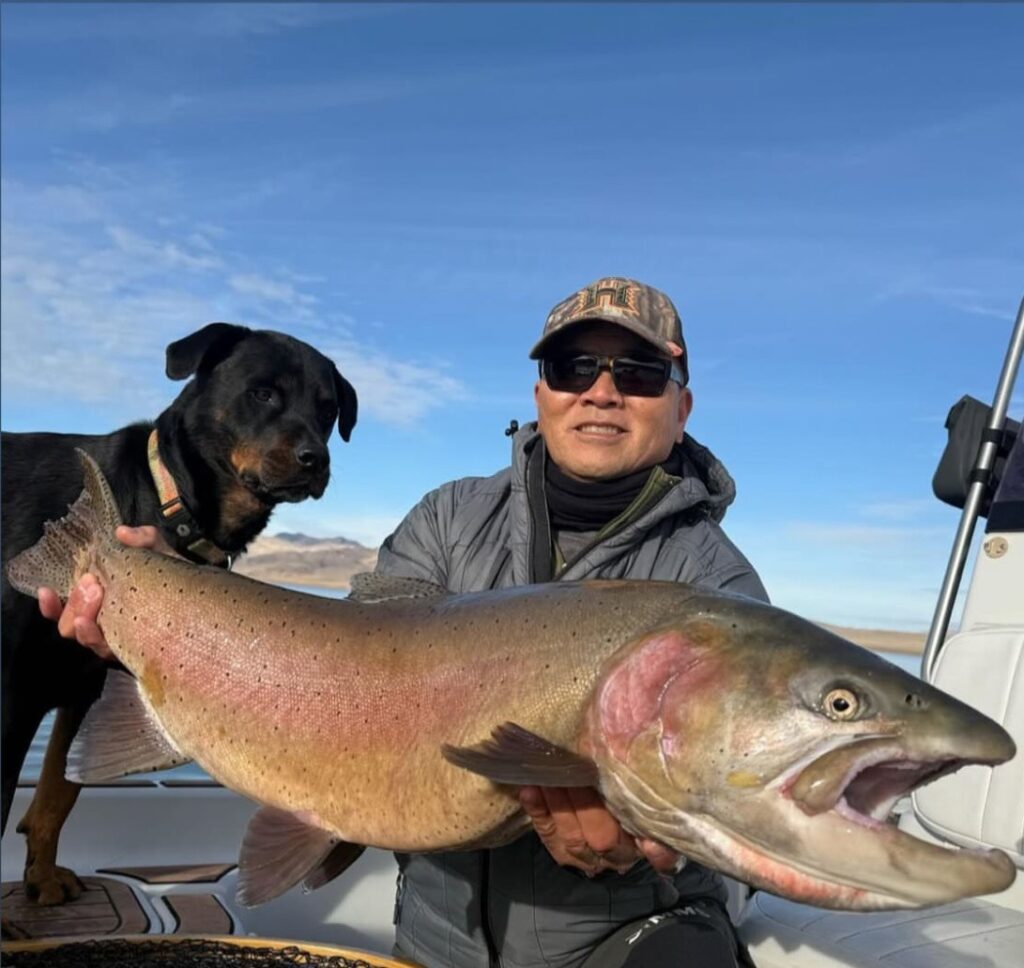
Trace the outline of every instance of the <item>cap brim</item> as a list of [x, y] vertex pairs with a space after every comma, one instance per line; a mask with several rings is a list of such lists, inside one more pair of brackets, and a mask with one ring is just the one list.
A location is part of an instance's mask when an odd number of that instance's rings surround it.
[[606, 312], [595, 312], [591, 315], [583, 315], [559, 327], [541, 338], [530, 351], [529, 358], [535, 360], [541, 357], [546, 346], [580, 324], [598, 321], [607, 322], [622, 327], [647, 342], [660, 353], [671, 358], [677, 358], [683, 355], [682, 348], [672, 342], [653, 337], [650, 331], [634, 320], [607, 314]]

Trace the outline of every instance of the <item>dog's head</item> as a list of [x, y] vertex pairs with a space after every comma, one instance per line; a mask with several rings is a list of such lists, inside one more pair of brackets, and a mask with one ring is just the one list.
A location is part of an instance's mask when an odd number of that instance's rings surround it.
[[186, 426], [191, 445], [210, 463], [235, 476], [240, 485], [265, 506], [322, 496], [328, 482], [330, 461], [327, 443], [336, 423], [341, 436], [347, 443], [357, 419], [357, 394], [331, 360], [306, 343], [284, 334], [225, 323], [213, 323], [166, 347], [166, 373], [173, 380], [196, 378], [181, 398], [187, 411]]

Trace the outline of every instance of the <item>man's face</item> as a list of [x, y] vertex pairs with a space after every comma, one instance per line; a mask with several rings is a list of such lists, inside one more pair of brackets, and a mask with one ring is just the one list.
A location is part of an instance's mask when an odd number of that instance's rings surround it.
[[[691, 392], [670, 379], [661, 397], [624, 396], [616, 389], [610, 372], [603, 370], [589, 390], [579, 393], [554, 391], [541, 378], [534, 387], [539, 429], [552, 459], [568, 475], [581, 481], [614, 479], [655, 465], [667, 459], [674, 443], [682, 440], [685, 423], [692, 406]], [[547, 355], [580, 355], [652, 357], [656, 353], [650, 344], [619, 326], [601, 321], [575, 326]]]

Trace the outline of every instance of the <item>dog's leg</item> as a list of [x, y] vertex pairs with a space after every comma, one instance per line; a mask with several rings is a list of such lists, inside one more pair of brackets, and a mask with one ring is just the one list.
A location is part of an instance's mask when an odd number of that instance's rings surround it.
[[57, 866], [56, 859], [60, 832], [79, 795], [81, 786], [65, 779], [68, 750], [88, 708], [88, 704], [59, 708], [46, 752], [43, 766], [33, 799], [17, 830], [26, 835], [27, 847], [24, 886], [27, 897], [42, 905], [57, 905], [78, 897], [84, 889], [80, 879], [69, 869]]
[[[11, 670], [5, 666], [4, 672], [2, 712], [2, 757], [0, 761], [0, 772], [2, 776], [2, 830], [6, 831], [6, 825], [13, 802], [20, 773], [33, 739], [46, 712], [46, 706], [41, 704], [30, 704], [23, 689], [20, 695], [13, 688]], [[5, 649], [4, 660], [6, 664], [8, 654]]]

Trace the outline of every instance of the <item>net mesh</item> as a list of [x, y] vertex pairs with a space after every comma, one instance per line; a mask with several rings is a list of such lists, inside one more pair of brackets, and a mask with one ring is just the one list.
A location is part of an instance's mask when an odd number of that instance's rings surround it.
[[12, 968], [284, 968], [288, 966], [308, 966], [312, 968], [380, 968], [367, 961], [338, 955], [314, 954], [298, 946], [278, 947], [242, 946], [215, 940], [193, 939], [171, 942], [149, 941], [133, 942], [114, 939], [100, 939], [60, 945], [37, 951], [4, 952], [3, 965]]

